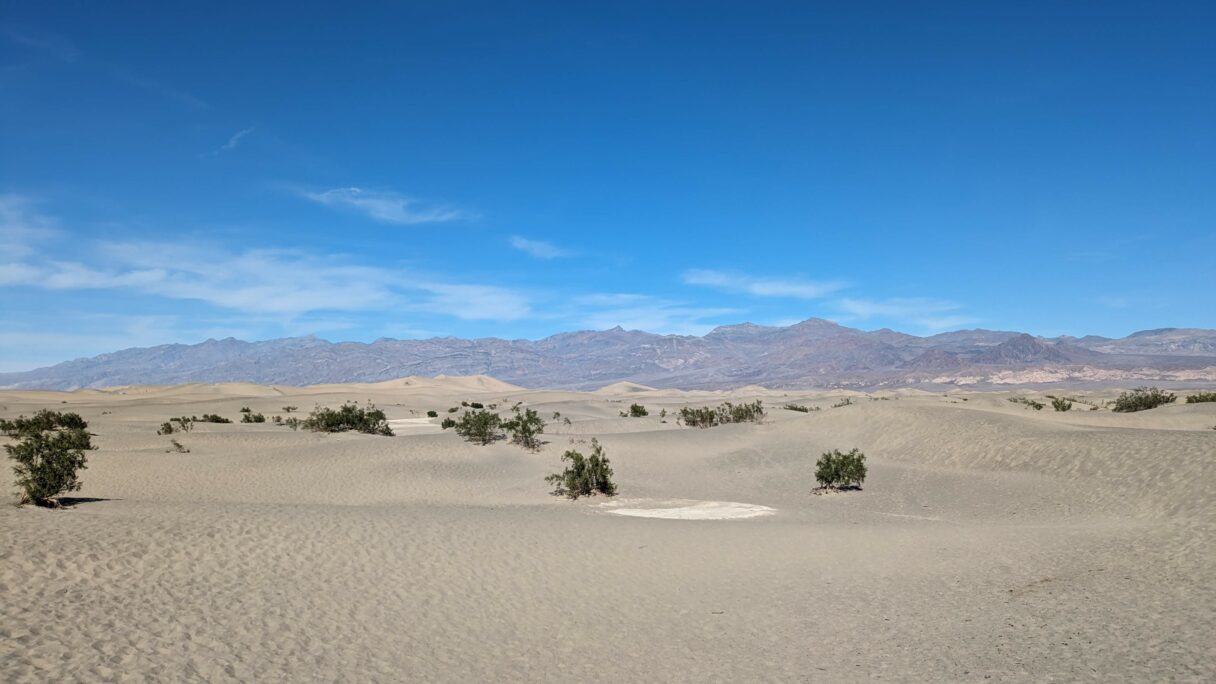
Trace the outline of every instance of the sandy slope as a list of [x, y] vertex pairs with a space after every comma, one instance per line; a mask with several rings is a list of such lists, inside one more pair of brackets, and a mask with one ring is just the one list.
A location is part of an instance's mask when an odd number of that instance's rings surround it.
[[[1216, 405], [1175, 405], [1131, 416], [1099, 411], [1033, 411], [1006, 401], [1008, 394], [893, 392], [875, 394], [771, 392], [751, 387], [731, 395], [618, 386], [596, 393], [521, 390], [487, 378], [412, 378], [380, 384], [299, 388], [241, 385], [132, 388], [70, 393], [0, 392], [5, 418], [47, 407], [79, 411], [98, 435], [79, 503], [63, 511], [0, 507], [0, 680], [589, 681], [934, 681], [1213, 680], [1211, 647], [1216, 628], [1216, 429]], [[242, 405], [270, 415], [348, 400], [375, 401], [399, 427], [398, 436], [320, 435], [270, 425], [201, 425], [179, 439], [191, 453], [169, 453], [154, 428], [171, 415], [214, 413], [236, 418]], [[551, 421], [544, 450], [532, 454], [505, 443], [477, 448], [429, 425], [425, 410], [445, 411], [463, 400], [528, 406], [571, 419]], [[622, 493], [617, 500], [555, 500], [542, 480], [566, 448], [585, 448], [593, 435], [608, 448]], [[765, 423], [698, 430], [660, 422], [659, 409], [762, 398], [771, 411]], [[812, 464], [821, 450], [857, 446], [869, 454], [870, 476], [862, 492], [813, 496]], [[684, 508], [666, 520], [611, 513]], [[647, 419], [617, 417], [633, 401], [651, 409]], [[715, 513], [764, 510], [774, 512], [743, 519], [714, 520]], [[806, 414], [776, 408], [791, 401], [823, 408]], [[831, 409], [846, 395], [855, 403]]]

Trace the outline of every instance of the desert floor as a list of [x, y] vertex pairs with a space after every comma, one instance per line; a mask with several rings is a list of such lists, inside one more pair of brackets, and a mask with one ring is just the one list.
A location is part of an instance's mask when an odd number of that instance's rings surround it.
[[[724, 681], [1214, 681], [1216, 675], [1216, 404], [1174, 405], [1128, 415], [1078, 404], [1066, 414], [1007, 402], [1012, 393], [674, 392], [619, 385], [594, 393], [520, 390], [487, 378], [442, 378], [303, 388], [233, 385], [50, 392], [0, 391], [3, 418], [47, 408], [80, 412], [97, 435], [82, 489], [61, 511], [0, 505], [0, 681]], [[170, 416], [215, 413], [239, 420], [242, 405], [269, 415], [372, 400], [393, 419], [397, 437], [300, 432], [272, 424], [201, 424], [178, 438], [190, 453], [167, 452], [170, 438], [154, 432]], [[468, 444], [424, 416], [465, 400], [537, 408], [549, 422], [546, 445], [536, 454], [502, 441], [485, 447]], [[572, 501], [552, 496], [544, 478], [571, 447], [587, 452], [591, 436], [600, 438], [613, 464], [621, 495]], [[762, 398], [769, 413], [763, 423], [696, 429], [660, 421], [659, 410]], [[863, 448], [870, 468], [863, 491], [814, 495], [814, 461], [826, 449]], [[620, 509], [733, 510], [699, 502], [732, 502], [773, 508], [772, 514], [744, 519], [662, 519], [611, 514]], [[633, 401], [650, 409], [646, 418], [617, 417]], [[1101, 402], [1115, 393], [1053, 391]], [[822, 408], [806, 414], [779, 408], [788, 401]]]

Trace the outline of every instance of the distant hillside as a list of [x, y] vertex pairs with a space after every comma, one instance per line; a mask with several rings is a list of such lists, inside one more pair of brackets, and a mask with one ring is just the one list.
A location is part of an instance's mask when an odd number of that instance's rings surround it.
[[247, 342], [230, 339], [129, 349], [25, 372], [0, 374], [0, 387], [58, 389], [143, 384], [211, 383], [237, 381], [292, 385], [349, 382], [376, 382], [405, 376], [486, 375], [521, 386], [590, 389], [620, 382], [689, 389], [722, 389], [754, 384], [769, 387], [878, 387], [1038, 383], [1055, 381], [1108, 382], [1216, 380], [1216, 330], [1169, 328], [1139, 332], [1117, 340], [1097, 336], [1041, 338], [1018, 332], [971, 330], [921, 337], [884, 329], [868, 332], [819, 319], [811, 319], [784, 328], [746, 324], [719, 327], [703, 336], [660, 335], [620, 329], [563, 333], [536, 341], [444, 338], [333, 343], [313, 337]]

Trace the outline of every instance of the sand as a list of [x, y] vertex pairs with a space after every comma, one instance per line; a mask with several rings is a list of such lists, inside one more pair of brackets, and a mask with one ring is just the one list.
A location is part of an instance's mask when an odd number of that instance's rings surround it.
[[[48, 408], [81, 412], [97, 435], [82, 489], [62, 511], [0, 505], [0, 681], [142, 681], [1212, 681], [1216, 606], [1216, 404], [1173, 405], [1142, 413], [1034, 411], [1005, 400], [1014, 393], [785, 393], [752, 387], [733, 393], [683, 393], [625, 384], [592, 393], [522, 390], [488, 378], [409, 378], [385, 383], [299, 388], [240, 385], [133, 388], [68, 393], [0, 391], [0, 417]], [[398, 436], [323, 435], [267, 424], [200, 424], [178, 439], [191, 453], [174, 453], [155, 427], [171, 416], [216, 413], [239, 420], [239, 407], [285, 417], [348, 400], [373, 401], [388, 413]], [[534, 407], [550, 420], [544, 447], [534, 454], [502, 441], [482, 448], [436, 426], [461, 400]], [[567, 448], [586, 449], [598, 437], [612, 461], [621, 496], [570, 501], [551, 496], [544, 480]], [[693, 429], [662, 421], [658, 410], [756, 398], [770, 409], [765, 423]], [[815, 496], [814, 461], [824, 449], [864, 449], [870, 469], [863, 491]], [[646, 418], [619, 418], [619, 412], [635, 401], [651, 410]], [[808, 414], [779, 409], [787, 401], [821, 408]], [[1115, 392], [1083, 393], [1099, 402]]]

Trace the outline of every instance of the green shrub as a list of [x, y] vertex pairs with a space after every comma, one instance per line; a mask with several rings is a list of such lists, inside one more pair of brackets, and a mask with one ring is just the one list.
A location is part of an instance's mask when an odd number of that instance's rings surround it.
[[472, 410], [464, 413], [454, 427], [456, 433], [468, 441], [485, 445], [503, 437], [500, 430], [502, 419], [495, 413], [485, 410]]
[[257, 413], [244, 413], [241, 422], [244, 423], [262, 423], [266, 422], [265, 414]]
[[182, 445], [177, 439], [171, 439], [170, 441], [172, 449], [166, 449], [166, 453], [173, 451], [180, 453], [190, 453], [190, 450]]
[[836, 408], [853, 405], [853, 400], [849, 397], [844, 397], [837, 403], [832, 406], [832, 408]]
[[480, 410], [485, 408], [483, 404], [479, 402], [468, 402], [468, 406], [473, 409]]
[[1019, 397], [1012, 397], [1008, 398], [1008, 402], [1022, 404], [1035, 410], [1041, 410], [1046, 406], [1043, 403], [1023, 397], [1017, 396]]
[[1191, 395], [1186, 398], [1186, 403], [1190, 404], [1197, 403], [1216, 402], [1216, 392], [1202, 392]]
[[1058, 412], [1062, 412], [1070, 410], [1072, 407], [1072, 401], [1064, 398], [1052, 398], [1052, 405], [1054, 410]]
[[448, 413], [454, 413], [459, 410], [459, 407], [452, 407], [448, 409], [447, 410]]
[[158, 435], [166, 435], [175, 433], [175, 428], [171, 422], [166, 421], [161, 424], [156, 433]]
[[434, 410], [428, 410], [426, 413], [427, 417], [431, 418], [435, 418], [438, 417], [438, 412]]
[[513, 442], [531, 450], [537, 450], [540, 446], [539, 435], [544, 432], [545, 423], [536, 410], [529, 408], [521, 412], [517, 407], [514, 413], [514, 417], [502, 423], [502, 427], [511, 434]]
[[168, 421], [163, 423], [157, 431], [157, 435], [167, 435], [176, 432], [191, 432], [195, 418], [182, 416], [183, 417], [172, 418]]
[[287, 406], [283, 406], [282, 409], [285, 413], [291, 413], [298, 410], [298, 406], [292, 405]]
[[193, 420], [199, 422], [223, 424], [230, 423], [233, 421], [215, 414], [205, 414], [200, 417], [194, 417]]
[[292, 429], [293, 431], [297, 431], [303, 422], [298, 418], [293, 416], [286, 419], [283, 424], [288, 427]]
[[0, 433], [17, 440], [17, 444], [5, 444], [5, 450], [16, 463], [13, 468], [16, 477], [15, 482], [22, 492], [21, 502], [44, 506], [54, 506], [58, 496], [65, 492], [78, 491], [81, 487], [77, 472], [86, 467], [85, 451], [94, 449], [86, 423], [78, 414], [55, 412], [43, 409], [30, 418], [22, 416], [12, 421], [0, 419]]
[[854, 487], [859, 489], [866, 476], [865, 455], [855, 448], [847, 453], [842, 453], [838, 450], [824, 453], [817, 462], [815, 476], [821, 487], [827, 489], [839, 489], [849, 487]]
[[602, 447], [595, 438], [591, 440], [592, 451], [590, 456], [584, 457], [580, 452], [573, 450], [567, 451], [562, 455], [561, 460], [569, 463], [562, 472], [548, 475], [545, 480], [555, 486], [554, 495], [563, 495], [573, 499], [598, 493], [608, 496], [615, 496], [617, 489], [612, 480], [613, 471]]
[[715, 408], [707, 407], [684, 407], [680, 409], [679, 416], [683, 423], [689, 426], [706, 428], [722, 424], [745, 422], [759, 422], [765, 414], [761, 400], [750, 403], [735, 405], [730, 402], [726, 402]]
[[803, 405], [790, 403], [785, 405], [781, 408], [787, 410], [805, 413], [821, 410], [818, 407], [810, 407]]
[[392, 436], [393, 432], [388, 425], [385, 413], [381, 410], [370, 404], [365, 408], [353, 403], [346, 403], [336, 410], [326, 407], [317, 407], [300, 426], [315, 432], [336, 432], [357, 431], [367, 434]]
[[621, 417], [631, 417], [635, 418], [648, 416], [648, 411], [644, 406], [633, 402], [630, 406], [627, 412], [621, 412]]
[[272, 422], [277, 425], [281, 425], [283, 424], [283, 420], [282, 416], [276, 415], [272, 417]]
[[1121, 393], [1114, 403], [1113, 412], [1134, 412], [1151, 409], [1176, 401], [1176, 395], [1166, 392], [1155, 387], [1141, 387], [1128, 392]]
[[240, 408], [239, 412], [244, 413], [251, 413], [251, 410], [248, 406]]
[[441, 429], [445, 429], [444, 430], [455, 427], [458, 423], [450, 417], [446, 417], [440, 422]]

